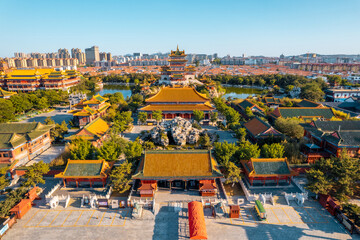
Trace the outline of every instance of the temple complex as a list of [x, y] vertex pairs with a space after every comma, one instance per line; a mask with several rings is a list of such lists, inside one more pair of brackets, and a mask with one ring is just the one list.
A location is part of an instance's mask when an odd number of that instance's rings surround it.
[[195, 80], [195, 67], [193, 66], [186, 66], [187, 60], [185, 59], [187, 55], [186, 55], [184, 50], [180, 51], [178, 47], [176, 51], [171, 51], [171, 53], [169, 56], [169, 65], [162, 66], [161, 69], [161, 78], [158, 83], [170, 84], [183, 85], [188, 85], [190, 80]]
[[50, 69], [40, 69], [14, 70], [6, 74], [2, 74], [2, 77], [0, 77], [0, 85], [1, 87], [10, 91], [22, 91], [26, 92], [30, 91], [34, 91], [38, 89], [42, 89], [46, 90], [51, 89], [59, 89], [67, 91], [71, 87], [77, 85], [80, 81], [80, 75], [78, 71], [74, 70], [57, 70], [48, 68]]
[[103, 97], [99, 94], [94, 96], [90, 99], [89, 100], [85, 99], [82, 100], [77, 104], [72, 107], [76, 109], [70, 111], [73, 115], [73, 121], [74, 125], [81, 127], [85, 126], [86, 125], [99, 117], [101, 117], [105, 115], [107, 110], [111, 104], [107, 103], [108, 98]]
[[140, 196], [145, 197], [153, 196], [155, 191], [159, 188], [165, 188], [170, 190], [174, 188], [199, 191], [202, 196], [214, 196], [217, 189], [215, 181], [218, 178], [222, 178], [223, 176], [220, 171], [216, 160], [211, 156], [211, 152], [206, 150], [194, 150], [192, 151], [146, 151], [141, 161], [135, 174], [132, 178], [136, 180], [140, 180], [141, 184], [140, 189], [139, 187]]
[[205, 119], [210, 119], [210, 113], [216, 109], [211, 105], [209, 98], [204, 94], [197, 92], [194, 88], [188, 87], [179, 88], [167, 87], [163, 87], [157, 94], [145, 100], [146, 106], [138, 110], [148, 114], [148, 119], [152, 119], [152, 112], [158, 110], [162, 111], [164, 119], [172, 119], [176, 117], [181, 117], [187, 119], [193, 118], [193, 110], [202, 110], [205, 114]]

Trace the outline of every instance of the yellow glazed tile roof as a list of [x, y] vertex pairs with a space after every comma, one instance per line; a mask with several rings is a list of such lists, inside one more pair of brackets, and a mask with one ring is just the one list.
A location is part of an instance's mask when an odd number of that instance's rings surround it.
[[87, 106], [84, 107], [84, 108], [79, 111], [74, 110], [74, 112], [72, 112], [74, 116], [89, 116], [93, 115], [97, 113], [97, 111]]
[[87, 125], [84, 128], [90, 132], [91, 133], [99, 137], [103, 136], [108, 130], [109, 129], [109, 125], [102, 119], [100, 117], [98, 118]]
[[211, 111], [215, 109], [209, 104], [151, 104], [139, 109], [142, 111], [153, 111], [157, 110], [166, 111], [191, 111], [196, 110], [207, 111]]
[[143, 171], [143, 175], [146, 177], [156, 177], [160, 176], [165, 177], [185, 176], [183, 177], [192, 176], [212, 176], [212, 165], [210, 159], [210, 155], [206, 150], [202, 153], [180, 152], [175, 153], [158, 152], [160, 153], [148, 152], [145, 155], [145, 159]]
[[108, 98], [102, 97], [102, 96], [98, 94], [98, 95], [93, 96], [90, 100], [84, 102], [83, 104], [99, 104], [108, 100]]
[[202, 94], [198, 92], [193, 88], [187, 87], [182, 88], [178, 88], [164, 87], [155, 95], [147, 99], [146, 102], [150, 103], [155, 102], [204, 102], [209, 101], [205, 94]]
[[28, 75], [32, 76], [36, 75], [40, 75], [49, 74], [53, 71], [55, 71], [52, 69], [33, 69], [29, 70], [15, 70], [9, 73], [8, 75], [12, 76], [19, 75], [23, 75], [21, 76]]

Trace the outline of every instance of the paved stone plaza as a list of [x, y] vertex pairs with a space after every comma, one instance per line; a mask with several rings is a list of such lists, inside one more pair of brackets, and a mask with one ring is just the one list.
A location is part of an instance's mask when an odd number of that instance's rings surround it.
[[[119, 210], [78, 208], [71, 206], [66, 209], [59, 207], [54, 210], [40, 204], [32, 209], [10, 229], [3, 239], [5, 240], [30, 239], [46, 240], [51, 239], [157, 239], [189, 239], [187, 204], [186, 198], [200, 199], [200, 197], [192, 194], [168, 193], [160, 193], [156, 200], [156, 215], [145, 220], [135, 220], [130, 218], [131, 209], [123, 209]], [[238, 219], [220, 218], [214, 219], [209, 214], [205, 214], [208, 239], [295, 239], [360, 239], [357, 235], [350, 236], [341, 225], [317, 202], [311, 200], [301, 207], [294, 202], [289, 206], [281, 202], [275, 205], [264, 204], [268, 216], [267, 220], [262, 222], [258, 220], [252, 205], [248, 204], [241, 206], [241, 215]]]

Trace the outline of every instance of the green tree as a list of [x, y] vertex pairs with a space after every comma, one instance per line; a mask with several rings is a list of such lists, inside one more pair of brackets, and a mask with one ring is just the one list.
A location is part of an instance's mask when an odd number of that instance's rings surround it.
[[129, 104], [130, 109], [134, 112], [141, 106], [143, 105], [144, 100], [142, 95], [140, 94], [133, 94], [130, 99]]
[[149, 141], [145, 141], [143, 144], [143, 148], [146, 150], [154, 150], [155, 148], [155, 144], [153, 142]]
[[360, 179], [360, 160], [351, 158], [346, 154], [346, 150], [344, 150], [339, 158], [332, 157], [329, 159], [321, 159], [315, 162], [310, 170], [306, 174], [308, 181], [307, 188], [311, 191], [317, 194], [330, 194], [335, 197], [342, 202], [346, 202], [349, 197], [353, 196], [355, 190], [357, 186], [357, 183]]
[[11, 121], [14, 119], [15, 112], [15, 108], [13, 106], [12, 101], [11, 101], [7, 99], [0, 99], [0, 123]]
[[229, 161], [227, 165], [225, 167], [225, 176], [226, 180], [225, 183], [228, 184], [232, 184], [232, 188], [236, 183], [240, 182], [241, 178], [241, 172], [240, 168], [236, 166], [233, 162]]
[[51, 117], [47, 117], [44, 121], [46, 125], [54, 125], [55, 123], [55, 122]]
[[224, 143], [216, 142], [214, 144], [214, 153], [216, 158], [221, 165], [226, 166], [230, 160], [231, 159], [232, 159], [234, 154], [235, 154], [238, 149], [238, 147], [233, 143], [229, 143], [226, 141], [222, 142]]
[[226, 105], [225, 112], [222, 114], [226, 114], [225, 115], [227, 122], [228, 125], [235, 124], [239, 122], [240, 120], [240, 114], [234, 109], [230, 107], [227, 107]]
[[278, 143], [274, 143], [269, 145], [268, 144], [264, 144], [262, 147], [261, 152], [262, 157], [267, 158], [282, 158], [284, 154], [284, 147], [282, 144]]
[[260, 155], [260, 150], [257, 144], [252, 144], [248, 141], [244, 141], [239, 143], [238, 152], [237, 150], [236, 156], [238, 160], [248, 160], [251, 158], [258, 158]]
[[20, 188], [14, 189], [7, 195], [7, 196], [5, 200], [0, 202], [0, 216], [3, 217], [9, 216], [10, 212], [10, 208], [11, 210], [24, 196], [27, 191], [27, 188], [23, 187], [18, 187]]
[[110, 175], [111, 183], [113, 187], [114, 191], [119, 192], [117, 193], [122, 193], [130, 189], [131, 178], [132, 168], [132, 164], [126, 161], [123, 163], [118, 167], [115, 167], [112, 171]]
[[6, 167], [2, 167], [4, 168], [0, 168], [0, 190], [3, 189], [9, 185], [9, 181], [10, 180], [6, 179], [6, 173], [8, 170], [8, 168]]
[[115, 142], [111, 141], [107, 141], [103, 143], [103, 145], [99, 148], [97, 149], [97, 153], [98, 159], [104, 159], [107, 161], [117, 161], [121, 153], [121, 147]]
[[141, 156], [143, 149], [142, 145], [139, 142], [135, 141], [133, 142], [128, 142], [128, 143], [124, 150], [124, 153], [127, 159], [128, 160], [132, 161], [137, 159]]
[[94, 155], [95, 149], [91, 142], [82, 138], [74, 138], [69, 146], [70, 154], [70, 158], [73, 160], [90, 160], [94, 159]]
[[285, 88], [286, 93], [289, 93], [294, 89], [294, 85], [287, 85]]
[[198, 143], [201, 147], [206, 149], [211, 148], [212, 144], [211, 146], [211, 141], [209, 136], [207, 135], [209, 134], [204, 134], [204, 135], [200, 137]]
[[34, 106], [35, 108], [40, 110], [49, 108], [48, 99], [46, 97], [43, 97], [39, 98], [37, 102], [36, 102]]
[[308, 83], [310, 84], [307, 84], [303, 87], [301, 89], [300, 97], [303, 98], [313, 101], [323, 101], [324, 93], [320, 87], [316, 84], [312, 83]]
[[112, 130], [114, 133], [122, 135], [123, 132], [131, 127], [133, 122], [133, 118], [131, 116], [132, 112], [130, 111], [126, 111], [128, 112], [122, 112], [116, 115], [115, 121], [113, 126], [112, 129]]
[[197, 120], [195, 121], [199, 122], [204, 119], [205, 114], [204, 113], [203, 111], [197, 110], [193, 110], [194, 120]]
[[240, 142], [242, 142], [246, 140], [246, 137], [247, 133], [245, 128], [237, 128], [236, 130], [235, 128], [235, 133], [237, 138], [238, 138]]
[[156, 120], [157, 124], [161, 121], [163, 117], [162, 112], [163, 111], [157, 110], [156, 110], [152, 112], [152, 118]]
[[22, 113], [31, 109], [32, 108], [32, 104], [29, 100], [26, 94], [22, 93], [20, 93], [15, 95], [14, 95], [10, 97], [10, 101], [11, 101], [16, 113]]
[[249, 107], [246, 107], [245, 112], [246, 115], [248, 115], [246, 116], [250, 118], [254, 116], [254, 115], [252, 111]]
[[138, 115], [138, 119], [141, 124], [145, 124], [147, 119], [147, 113], [145, 112], [139, 112]]
[[302, 138], [304, 134], [304, 130], [302, 126], [300, 124], [302, 121], [296, 118], [278, 118], [275, 122], [275, 127], [281, 132], [285, 134], [290, 137], [297, 138], [295, 139], [300, 139]]
[[327, 79], [331, 86], [336, 86], [341, 84], [342, 80], [341, 76], [337, 75], [327, 75], [327, 77], [326, 75]]
[[48, 164], [47, 164], [42, 161], [39, 162], [34, 164], [30, 166], [28, 170], [25, 174], [24, 177], [26, 180], [24, 184], [24, 186], [28, 187], [33, 186], [35, 187], [38, 183], [40, 183], [44, 184], [45, 182], [44, 178], [43, 180], [43, 175], [47, 173], [50, 169]]
[[[60, 124], [55, 124], [55, 127], [51, 129], [50, 133], [52, 140], [58, 141], [64, 139], [64, 136], [67, 132], [68, 134], [68, 128], [67, 124], [64, 119], [63, 122]], [[54, 121], [47, 119], [45, 119], [45, 121], [47, 125], [53, 123], [51, 122], [55, 122]]]
[[218, 112], [211, 112], [210, 117], [210, 121], [214, 123], [215, 122], [217, 121], [218, 117]]

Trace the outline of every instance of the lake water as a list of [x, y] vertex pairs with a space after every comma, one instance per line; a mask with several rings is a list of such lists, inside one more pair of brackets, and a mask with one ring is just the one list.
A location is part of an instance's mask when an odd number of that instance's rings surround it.
[[233, 98], [244, 99], [250, 96], [252, 96], [263, 93], [261, 92], [263, 91], [258, 89], [252, 88], [248, 88], [230, 87], [224, 87], [226, 91], [226, 93], [224, 96], [225, 99], [229, 97]]
[[[247, 98], [248, 96], [252, 96], [263, 93], [262, 92], [262, 90], [257, 89], [253, 88], [249, 88], [229, 87], [224, 87], [226, 91], [226, 93], [223, 98], [227, 98], [229, 97], [243, 99]], [[106, 85], [105, 83], [103, 89], [89, 94], [91, 96], [95, 94], [99, 94], [102, 96], [108, 93], [112, 94], [117, 92], [121, 92], [123, 95], [125, 100], [128, 96], [130, 99], [131, 93], [131, 87], [129, 86], [117, 85]]]
[[121, 92], [123, 95], [125, 100], [128, 96], [129, 99], [131, 96], [131, 90], [130, 86], [116, 85], [108, 85], [104, 84], [104, 88], [98, 91], [93, 92], [90, 94], [89, 95], [91, 96], [95, 94], [99, 94], [102, 96], [109, 93], [112, 94], [117, 92]]

